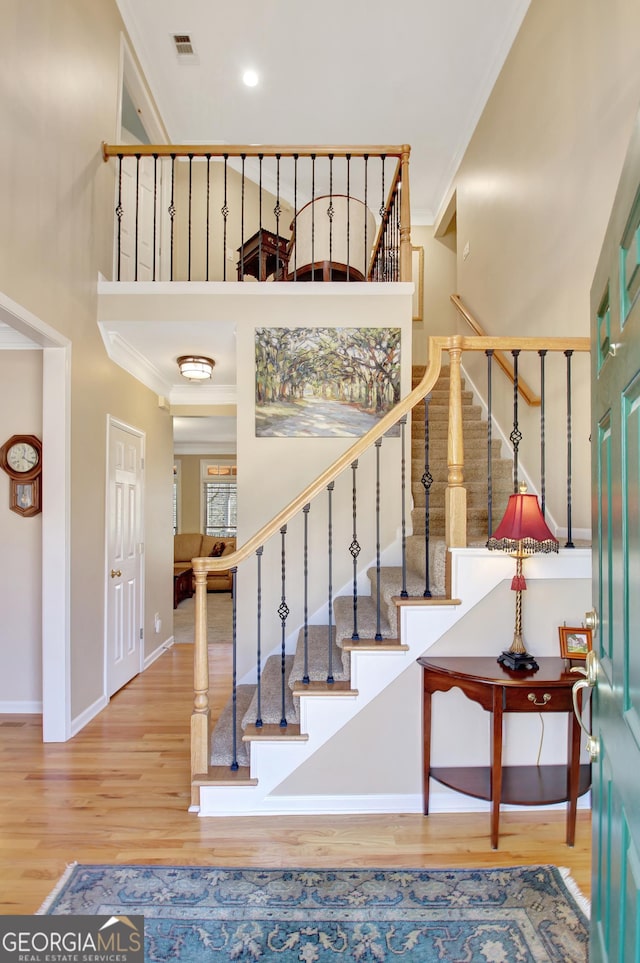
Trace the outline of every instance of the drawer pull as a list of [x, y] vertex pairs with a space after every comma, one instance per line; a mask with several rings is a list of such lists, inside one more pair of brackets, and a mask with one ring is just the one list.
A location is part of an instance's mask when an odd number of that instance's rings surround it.
[[538, 702], [535, 693], [531, 692], [528, 695], [528, 700], [537, 706], [544, 706], [548, 704], [551, 700], [551, 696], [549, 693], [545, 693], [542, 698], [542, 701]]

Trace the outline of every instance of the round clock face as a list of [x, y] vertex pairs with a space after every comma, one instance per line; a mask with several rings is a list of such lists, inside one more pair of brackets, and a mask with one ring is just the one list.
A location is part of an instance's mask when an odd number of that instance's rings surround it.
[[20, 442], [11, 446], [7, 452], [6, 459], [8, 466], [16, 472], [23, 473], [30, 472], [37, 466], [39, 459], [39, 454], [36, 448], [31, 444], [24, 442]]

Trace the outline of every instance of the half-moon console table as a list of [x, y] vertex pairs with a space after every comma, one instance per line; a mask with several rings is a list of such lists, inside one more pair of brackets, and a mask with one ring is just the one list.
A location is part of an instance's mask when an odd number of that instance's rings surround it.
[[[570, 672], [570, 663], [561, 657], [538, 658], [538, 671], [509, 670], [490, 657], [466, 657], [432, 658], [424, 657], [417, 660], [423, 669], [423, 795], [425, 816], [429, 810], [429, 777], [459, 792], [491, 801], [491, 847], [498, 848], [500, 802], [522, 805], [538, 805], [568, 801], [566, 841], [568, 846], [574, 846], [577, 798], [589, 789], [591, 780], [591, 765], [580, 765], [580, 728], [573, 711], [572, 688], [578, 677]], [[492, 714], [491, 729], [491, 758], [489, 767], [431, 767], [431, 745], [432, 693], [458, 688], [470, 699]], [[503, 716], [505, 712], [526, 713], [564, 712], [569, 714], [568, 733], [568, 756], [566, 765], [524, 766], [502, 766]]]

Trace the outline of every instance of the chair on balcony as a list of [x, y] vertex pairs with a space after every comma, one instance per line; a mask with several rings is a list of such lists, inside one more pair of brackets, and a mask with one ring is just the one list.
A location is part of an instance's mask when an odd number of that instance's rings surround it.
[[344, 195], [324, 195], [316, 198], [298, 211], [292, 225], [292, 239], [289, 250], [287, 280], [308, 281], [366, 281], [372, 249], [376, 239], [376, 227], [374, 215], [360, 200]]

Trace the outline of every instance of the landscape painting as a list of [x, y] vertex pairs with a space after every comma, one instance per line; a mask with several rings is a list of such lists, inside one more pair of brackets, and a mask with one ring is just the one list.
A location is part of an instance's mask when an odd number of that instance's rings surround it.
[[367, 431], [400, 400], [400, 328], [342, 328], [256, 328], [255, 343], [256, 369], [256, 437], [361, 436]]

